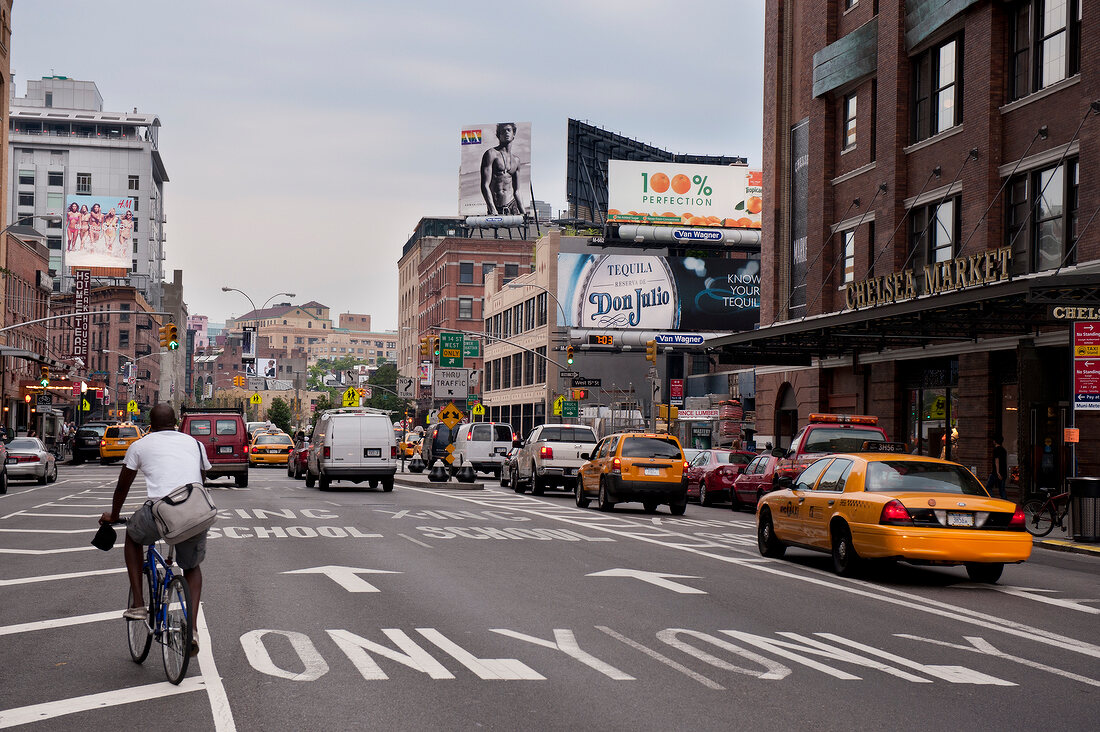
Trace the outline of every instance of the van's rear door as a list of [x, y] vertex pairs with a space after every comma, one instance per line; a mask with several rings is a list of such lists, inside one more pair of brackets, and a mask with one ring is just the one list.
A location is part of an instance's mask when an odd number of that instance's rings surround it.
[[362, 465], [372, 467], [387, 466], [392, 464], [391, 443], [394, 439], [393, 430], [388, 418], [380, 415], [367, 415], [359, 418], [360, 428], [360, 455]]
[[361, 447], [360, 424], [362, 420], [356, 415], [340, 415], [330, 419], [329, 432], [331, 462], [334, 467], [351, 468], [360, 467], [363, 463]]

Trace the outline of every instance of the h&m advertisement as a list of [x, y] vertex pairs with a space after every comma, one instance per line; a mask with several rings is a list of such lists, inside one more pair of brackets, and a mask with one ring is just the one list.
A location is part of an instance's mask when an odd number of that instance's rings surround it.
[[608, 160], [608, 222], [737, 228], [760, 228], [762, 206], [762, 173], [742, 166], [729, 166]]
[[706, 331], [741, 331], [754, 329], [759, 324], [760, 259], [734, 259], [574, 253], [559, 253], [558, 258], [558, 299], [565, 311], [566, 322], [558, 315], [558, 325], [577, 328]]
[[459, 212], [461, 216], [512, 215], [523, 215], [531, 210], [531, 123], [500, 122], [462, 127], [460, 138], [461, 147], [459, 191]]
[[66, 230], [64, 264], [70, 268], [119, 268], [129, 271], [131, 267], [134, 224], [134, 202], [132, 198], [79, 195], [68, 196], [65, 217]]

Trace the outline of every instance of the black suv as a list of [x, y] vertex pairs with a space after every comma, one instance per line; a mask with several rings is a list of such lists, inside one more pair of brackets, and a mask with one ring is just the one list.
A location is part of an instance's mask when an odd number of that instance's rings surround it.
[[452, 431], [445, 423], [436, 423], [426, 432], [421, 444], [422, 459], [430, 466], [437, 461], [442, 461], [445, 468], [449, 464], [444, 460], [448, 454], [447, 447], [452, 444], [459, 425]]
[[108, 427], [117, 423], [99, 422], [93, 421], [85, 424], [78, 428], [74, 435], [72, 454], [72, 462], [79, 465], [89, 459], [98, 459], [100, 441]]

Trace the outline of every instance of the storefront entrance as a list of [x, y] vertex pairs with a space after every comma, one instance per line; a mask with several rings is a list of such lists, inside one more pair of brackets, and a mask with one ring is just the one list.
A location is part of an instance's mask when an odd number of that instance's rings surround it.
[[956, 358], [946, 361], [916, 363], [905, 379], [906, 446], [909, 453], [947, 459], [952, 459], [957, 450], [959, 438], [957, 377], [958, 373], [958, 362]]

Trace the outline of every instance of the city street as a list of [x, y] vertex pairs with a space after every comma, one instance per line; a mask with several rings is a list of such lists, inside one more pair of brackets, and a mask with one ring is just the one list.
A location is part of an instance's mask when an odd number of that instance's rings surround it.
[[[1100, 594], [1095, 557], [1036, 549], [1028, 563], [1007, 567], [997, 586], [972, 584], [962, 568], [876, 567], [859, 579], [837, 578], [826, 555], [790, 549], [785, 560], [764, 560], [757, 551], [753, 515], [691, 504], [682, 519], [627, 503], [609, 514], [579, 509], [570, 494], [518, 495], [487, 479], [482, 490], [431, 487], [423, 475], [398, 474], [393, 493], [341, 484], [328, 493], [307, 488], [278, 468], [252, 469], [248, 489], [234, 489], [228, 480], [211, 482], [221, 515], [209, 539], [198, 639], [202, 649], [180, 687], [167, 684], [156, 645], [141, 667], [130, 661], [122, 615], [127, 590], [120, 540], [109, 554], [89, 546], [99, 515], [109, 504], [119, 466], [62, 465], [57, 484], [14, 482], [0, 499], [0, 689], [0, 726], [41, 730], [169, 728], [204, 729], [670, 729], [1095, 728], [1095, 695], [1100, 684]], [[138, 506], [145, 487], [139, 476], [123, 514]]]

